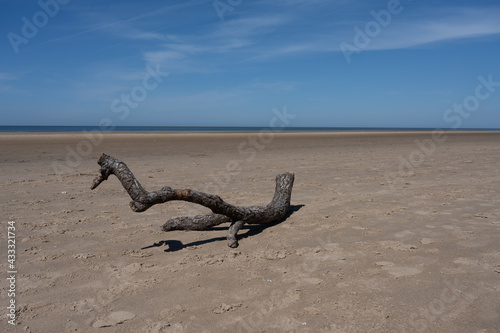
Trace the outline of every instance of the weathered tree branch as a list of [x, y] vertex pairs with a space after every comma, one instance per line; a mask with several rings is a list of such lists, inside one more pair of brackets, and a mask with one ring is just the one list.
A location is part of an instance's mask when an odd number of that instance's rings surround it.
[[273, 199], [267, 206], [253, 206], [245, 207], [235, 206], [225, 202], [217, 195], [209, 194], [190, 189], [173, 189], [167, 186], [155, 191], [149, 192], [144, 189], [129, 169], [126, 164], [103, 153], [97, 162], [101, 167], [99, 176], [94, 179], [91, 189], [95, 189], [112, 174], [116, 176], [130, 196], [132, 200], [129, 205], [134, 212], [143, 212], [154, 205], [175, 200], [187, 201], [204, 206], [212, 210], [212, 214], [175, 218], [168, 221], [161, 227], [163, 231], [178, 230], [204, 230], [223, 223], [231, 222], [227, 237], [229, 247], [238, 247], [236, 234], [244, 224], [262, 224], [280, 220], [284, 218], [290, 206], [291, 195], [294, 179], [294, 173], [286, 173], [277, 175], [275, 193]]

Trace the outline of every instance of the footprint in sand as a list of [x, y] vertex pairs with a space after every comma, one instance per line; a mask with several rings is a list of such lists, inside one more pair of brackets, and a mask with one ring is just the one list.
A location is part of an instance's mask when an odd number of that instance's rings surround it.
[[389, 274], [395, 277], [401, 277], [410, 276], [418, 274], [422, 272], [422, 269], [418, 268], [419, 267], [397, 266], [391, 262], [386, 261], [382, 261], [380, 262], [376, 262], [376, 266], [381, 266], [383, 270], [387, 271]]
[[418, 249], [418, 247], [414, 245], [410, 244], [403, 243], [398, 241], [379, 241], [378, 244], [389, 249], [397, 251], [406, 252], [412, 251]]
[[112, 313], [105, 317], [101, 318], [97, 318], [92, 325], [92, 326], [96, 328], [109, 327], [115, 326], [124, 322], [132, 319], [136, 316], [134, 313], [126, 311], [118, 311]]
[[158, 322], [160, 323], [155, 323], [146, 328], [144, 332], [147, 333], [181, 333], [186, 332], [186, 329], [180, 324], [171, 324], [167, 322]]

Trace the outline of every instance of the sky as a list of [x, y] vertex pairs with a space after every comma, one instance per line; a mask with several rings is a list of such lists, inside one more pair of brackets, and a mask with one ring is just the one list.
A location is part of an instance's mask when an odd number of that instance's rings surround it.
[[289, 115], [287, 127], [363, 127], [500, 128], [500, 4], [498, 0], [487, 1], [359, 0], [264, 0], [103, 1], [91, 0], [0, 0], [0, 125], [90, 125], [110, 124], [119, 126], [268, 126], [277, 112]]

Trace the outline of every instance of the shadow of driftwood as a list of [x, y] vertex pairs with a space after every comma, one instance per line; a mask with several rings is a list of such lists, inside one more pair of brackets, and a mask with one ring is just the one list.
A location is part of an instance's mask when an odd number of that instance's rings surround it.
[[[163, 251], [166, 252], [173, 252], [181, 250], [185, 248], [206, 244], [218, 241], [224, 241], [228, 238], [224, 237], [216, 237], [214, 238], [208, 239], [200, 241], [197, 241], [185, 244], [178, 240], [163, 240], [148, 246], [141, 248], [142, 250], [154, 247], [160, 247], [166, 245], [169, 247]], [[277, 225], [283, 222], [287, 219], [294, 213], [306, 205], [292, 205], [283, 219], [270, 223], [263, 224], [259, 225], [246, 225], [241, 228], [240, 233], [244, 230], [247, 231], [237, 236], [239, 240], [247, 238], [256, 235], [260, 233], [266, 229]], [[228, 230], [228, 227], [215, 227], [205, 230], [206, 231]]]

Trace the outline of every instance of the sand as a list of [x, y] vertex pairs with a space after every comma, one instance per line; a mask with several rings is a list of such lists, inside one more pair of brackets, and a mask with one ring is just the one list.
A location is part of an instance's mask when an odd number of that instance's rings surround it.
[[[312, 332], [500, 332], [500, 134], [495, 132], [440, 133], [282, 133], [107, 133], [104, 138], [76, 133], [52, 134], [0, 134], [2, 227], [0, 232], [4, 265], [1, 284], [2, 332]], [[297, 175], [292, 196], [293, 214], [283, 222], [269, 227], [246, 227], [240, 231], [240, 246], [234, 250], [226, 246], [226, 224], [212, 230], [161, 232], [160, 227], [168, 218], [205, 213], [208, 209], [187, 203], [174, 202], [155, 206], [143, 213], [135, 213], [128, 207], [129, 197], [114, 176], [93, 191], [89, 189], [98, 169], [97, 160], [102, 151], [125, 162], [148, 191], [167, 186], [212, 191], [236, 205], [266, 205], [273, 196], [275, 175], [291, 170]], [[8, 324], [9, 289], [7, 257], [8, 221], [15, 221], [16, 253], [16, 327]]]

